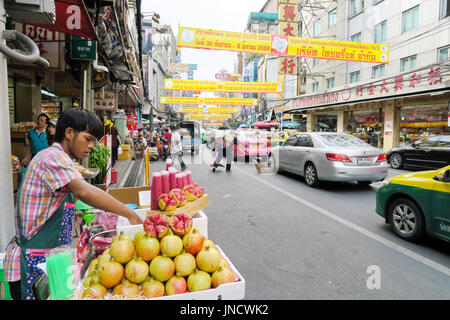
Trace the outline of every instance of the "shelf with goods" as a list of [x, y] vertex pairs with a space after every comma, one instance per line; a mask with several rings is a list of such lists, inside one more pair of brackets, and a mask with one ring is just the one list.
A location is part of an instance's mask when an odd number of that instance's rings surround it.
[[59, 101], [47, 101], [43, 100], [41, 106], [41, 113], [44, 113], [48, 115], [50, 119], [57, 119], [60, 117], [61, 111], [61, 102]]
[[[98, 233], [89, 238], [89, 248], [84, 250], [81, 257], [77, 253], [79, 275], [75, 281], [75, 288], [71, 299], [94, 299], [115, 300], [128, 299], [132, 300], [165, 299], [187, 300], [198, 299], [243, 299], [245, 295], [245, 280], [221, 248], [208, 237], [207, 218], [201, 206], [197, 207], [196, 212], [170, 214], [166, 211], [152, 210], [144, 199], [151, 194], [155, 180], [152, 180], [152, 187], [123, 188], [119, 191], [113, 189], [107, 190], [111, 195], [128, 206], [134, 205], [135, 212], [144, 219], [144, 225], [130, 225], [127, 220], [120, 217], [115, 220], [113, 229]], [[200, 200], [190, 197], [185, 205]], [[165, 289], [156, 294], [156, 287]], [[207, 261], [212, 267], [206, 267]]]

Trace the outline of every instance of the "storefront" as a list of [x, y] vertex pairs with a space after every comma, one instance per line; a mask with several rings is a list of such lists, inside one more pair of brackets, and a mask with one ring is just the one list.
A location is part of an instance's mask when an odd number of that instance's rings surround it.
[[449, 119], [450, 83], [445, 76], [441, 76], [442, 66], [435, 65], [428, 68], [419, 69], [414, 72], [352, 87], [346, 86], [333, 91], [317, 95], [309, 95], [293, 100], [291, 108], [284, 112], [289, 113], [307, 115], [307, 131], [347, 132], [378, 148], [386, 151], [394, 147], [401, 146], [431, 135], [450, 135]]

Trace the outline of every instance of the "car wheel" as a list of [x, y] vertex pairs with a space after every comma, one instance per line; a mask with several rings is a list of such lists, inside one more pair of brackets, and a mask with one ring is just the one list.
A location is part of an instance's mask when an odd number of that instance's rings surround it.
[[367, 186], [371, 184], [373, 182], [371, 181], [357, 181], [359, 185], [363, 186]]
[[403, 164], [403, 160], [401, 155], [397, 153], [395, 153], [391, 155], [390, 160], [390, 166], [394, 169], [399, 169], [401, 168]]
[[388, 218], [392, 228], [397, 235], [402, 238], [409, 241], [417, 241], [422, 238], [425, 230], [425, 222], [421, 211], [417, 204], [411, 200], [406, 198], [395, 199], [389, 206], [388, 213]]
[[272, 172], [278, 172], [279, 169], [275, 159], [273, 155], [272, 154], [268, 156], [268, 159], [267, 164], [269, 168]]
[[304, 172], [304, 176], [306, 184], [311, 187], [315, 187], [319, 185], [319, 181], [316, 167], [311, 163], [307, 163], [305, 166]]

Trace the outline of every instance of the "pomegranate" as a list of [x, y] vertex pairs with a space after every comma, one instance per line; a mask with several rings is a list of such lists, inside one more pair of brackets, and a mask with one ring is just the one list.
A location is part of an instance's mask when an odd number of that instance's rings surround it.
[[204, 238], [203, 247], [204, 249], [207, 245], [208, 246], [212, 248], [215, 248], [216, 249], [215, 245], [212, 240], [207, 240], [209, 239]]
[[159, 198], [158, 203], [158, 207], [159, 207], [161, 211], [172, 211], [176, 209], [179, 203], [177, 199], [171, 194], [167, 194], [163, 193]]
[[121, 283], [114, 287], [113, 292], [114, 295], [118, 295], [130, 298], [138, 296], [140, 293], [139, 286], [136, 284], [124, 279]]
[[127, 235], [122, 231], [121, 233], [113, 238], [111, 244], [116, 241], [119, 240], [128, 240], [132, 241], [131, 237]]
[[193, 185], [187, 185], [189, 186], [185, 186], [183, 189], [187, 197], [187, 199], [189, 202], [193, 201], [197, 199], [197, 194]]
[[[169, 194], [177, 201], [177, 206], [182, 206], [187, 202], [187, 198], [186, 200], [182, 197], [182, 193], [184, 193], [184, 191], [178, 188], [175, 188], [171, 190]], [[184, 203], [182, 205], [182, 201], [185, 201]]]
[[230, 267], [227, 261], [223, 258], [222, 257], [219, 265], [220, 268], [220, 266], [224, 268], [229, 268], [230, 270]]
[[187, 276], [191, 274], [195, 269], [196, 267], [196, 263], [195, 258], [192, 254], [185, 252], [181, 254], [176, 256], [174, 260], [175, 270], [176, 270], [176, 274], [180, 276]]
[[221, 258], [221, 256], [218, 250], [214, 248], [207, 246], [206, 246], [197, 254], [196, 259], [197, 266], [200, 270], [205, 271], [211, 273], [215, 271], [216, 271], [219, 266]]
[[163, 283], [151, 277], [142, 284], [141, 288], [143, 296], [150, 298], [160, 297], [164, 295], [165, 291], [165, 288]]
[[192, 218], [189, 214], [185, 213], [178, 213], [176, 214], [175, 214], [169, 218], [169, 225], [172, 231], [176, 234], [182, 236], [189, 232], [191, 230], [192, 226]]
[[128, 236], [126, 236], [122, 231], [120, 235], [116, 240], [115, 239], [111, 245], [110, 250], [110, 255], [118, 262], [124, 264], [131, 260], [135, 252], [135, 248], [132, 239]]
[[160, 250], [160, 244], [158, 240], [150, 235], [151, 234], [146, 234], [140, 238], [136, 244], [136, 254], [142, 258], [143, 260], [147, 262], [151, 260], [159, 254]]
[[100, 267], [99, 275], [100, 283], [104, 285], [107, 289], [113, 287], [119, 283], [123, 278], [124, 274], [124, 270], [123, 266], [119, 263], [113, 260], [111, 260], [108, 262], [103, 263]]
[[173, 261], [168, 257], [163, 255], [162, 255], [155, 257], [150, 263], [149, 269], [150, 271], [150, 275], [157, 280], [162, 282], [166, 281], [172, 277], [174, 273], [175, 269]]
[[220, 265], [217, 270], [212, 274], [211, 279], [212, 284], [214, 288], [218, 287], [219, 285], [227, 283], [231, 283], [235, 281], [234, 273], [229, 269], [228, 268], [224, 268]]
[[204, 238], [200, 233], [196, 227], [193, 227], [192, 230], [183, 237], [183, 245], [185, 250], [189, 253], [194, 255], [198, 253], [202, 248], [203, 246]]
[[101, 299], [107, 294], [107, 289], [101, 284], [97, 282], [94, 282], [88, 286], [83, 292], [82, 294], [82, 298]]
[[96, 270], [99, 260], [97, 257], [96, 259], [94, 259], [90, 262], [88, 270], [88, 274], [89, 274], [95, 270]]
[[136, 254], [135, 256], [132, 260], [128, 262], [125, 268], [125, 275], [128, 280], [135, 283], [140, 283], [144, 281], [147, 277], [149, 273], [149, 267], [147, 263], [138, 256]]
[[187, 282], [188, 290], [192, 292], [209, 289], [211, 286], [211, 279], [210, 275], [206, 272], [196, 269], [188, 278]]
[[183, 244], [181, 239], [179, 236], [173, 235], [168, 235], [161, 239], [160, 245], [160, 249], [162, 254], [166, 254], [169, 257], [174, 257], [180, 254], [183, 248]]
[[167, 216], [163, 214], [158, 213], [154, 213], [154, 214], [149, 215], [145, 221], [144, 222], [144, 230], [148, 233], [152, 235], [153, 237], [158, 238], [160, 239], [166, 235], [169, 230], [169, 225]]
[[166, 283], [165, 288], [166, 294], [169, 295], [185, 293], [187, 288], [187, 284], [185, 278], [178, 276], [175, 275], [170, 278]]
[[198, 198], [201, 198], [204, 194], [204, 188], [202, 187], [200, 188], [198, 188]]
[[108, 262], [111, 260], [110, 251], [109, 247], [108, 249], [103, 252], [98, 258], [98, 267], [100, 267], [103, 263]]
[[142, 231], [137, 232], [135, 236], [134, 237], [133, 242], [136, 246], [137, 242], [147, 233], [143, 230], [140, 230]]
[[84, 287], [86, 287], [86, 288], [92, 283], [98, 283], [100, 281], [99, 272], [96, 271], [98, 270], [94, 270], [89, 273], [84, 282]]

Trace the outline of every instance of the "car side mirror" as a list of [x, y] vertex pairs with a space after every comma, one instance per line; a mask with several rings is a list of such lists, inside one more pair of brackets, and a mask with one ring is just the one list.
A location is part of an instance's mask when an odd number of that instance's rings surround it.
[[434, 177], [433, 178], [434, 180], [446, 183], [450, 183], [450, 169], [448, 170], [446, 170], [443, 175], [437, 175]]

